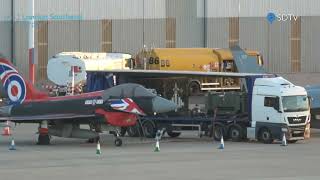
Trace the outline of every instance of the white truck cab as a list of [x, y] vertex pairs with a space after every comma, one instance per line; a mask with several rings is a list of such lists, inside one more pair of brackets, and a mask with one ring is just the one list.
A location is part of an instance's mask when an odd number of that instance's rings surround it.
[[284, 133], [288, 142], [295, 142], [304, 139], [304, 135], [306, 126], [310, 121], [310, 105], [306, 90], [302, 87], [295, 85], [281, 77], [274, 77], [270, 78], [256, 78], [253, 84], [251, 93], [249, 93], [251, 96], [251, 112], [251, 127], [247, 127], [247, 137], [250, 138], [259, 140], [266, 143], [270, 143], [275, 139], [281, 139]]

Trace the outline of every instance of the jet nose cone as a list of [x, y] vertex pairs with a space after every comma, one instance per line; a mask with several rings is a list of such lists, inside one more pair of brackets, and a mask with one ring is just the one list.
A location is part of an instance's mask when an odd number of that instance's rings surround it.
[[153, 108], [153, 112], [158, 113], [163, 113], [173, 111], [177, 108], [177, 105], [173, 102], [168, 100], [161, 97], [157, 97], [159, 96], [155, 97], [154, 97], [152, 101]]

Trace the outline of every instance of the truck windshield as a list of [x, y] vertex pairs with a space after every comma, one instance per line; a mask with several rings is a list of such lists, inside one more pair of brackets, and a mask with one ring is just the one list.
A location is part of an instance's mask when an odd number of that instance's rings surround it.
[[284, 112], [290, 112], [303, 111], [307, 111], [309, 108], [309, 104], [307, 96], [283, 96], [282, 99], [283, 108]]

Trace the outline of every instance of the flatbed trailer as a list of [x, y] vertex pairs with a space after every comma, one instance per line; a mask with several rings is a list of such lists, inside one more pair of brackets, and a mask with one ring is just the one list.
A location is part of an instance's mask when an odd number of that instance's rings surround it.
[[[208, 116], [149, 116], [141, 117], [138, 125], [130, 128], [137, 128], [134, 130], [130, 129], [128, 133], [130, 137], [131, 136], [136, 136], [143, 135], [151, 138], [155, 137], [157, 131], [164, 129], [167, 134], [171, 137], [178, 137], [182, 131], [197, 131], [199, 136], [199, 137], [206, 136], [212, 137], [213, 136], [216, 140], [220, 140], [221, 134], [219, 133], [224, 133], [224, 137], [228, 138], [227, 132], [228, 126], [236, 124], [242, 124], [246, 127], [249, 123], [249, 120], [247, 114], [237, 114], [235, 115], [222, 115], [214, 116], [216, 115]], [[216, 127], [224, 126], [226, 123], [225, 129], [213, 129]]]

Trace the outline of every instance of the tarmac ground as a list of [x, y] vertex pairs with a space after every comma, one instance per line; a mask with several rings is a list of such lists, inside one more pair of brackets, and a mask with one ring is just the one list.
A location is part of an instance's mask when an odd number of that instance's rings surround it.
[[101, 155], [96, 155], [96, 144], [87, 144], [85, 140], [60, 138], [54, 137], [50, 146], [40, 146], [35, 144], [37, 137], [35, 133], [37, 125], [18, 125], [14, 131], [14, 137], [17, 150], [11, 152], [8, 148], [12, 137], [0, 137], [0, 180], [33, 180], [37, 179], [50, 180], [78, 180], [82, 179], [95, 180], [127, 180], [161, 180], [190, 179], [194, 180], [219, 179], [267, 179], [274, 180], [301, 179], [305, 180], [312, 179], [320, 180], [320, 130], [313, 130], [310, 139], [283, 147], [279, 142], [272, 144], [263, 144], [256, 142], [225, 142], [225, 150], [217, 149], [219, 142], [214, 142], [208, 138], [199, 138], [192, 132], [184, 134], [179, 138], [164, 138], [160, 143], [160, 152], [154, 152], [154, 140], [124, 137], [124, 143], [122, 147], [114, 147], [112, 135], [102, 135]]

